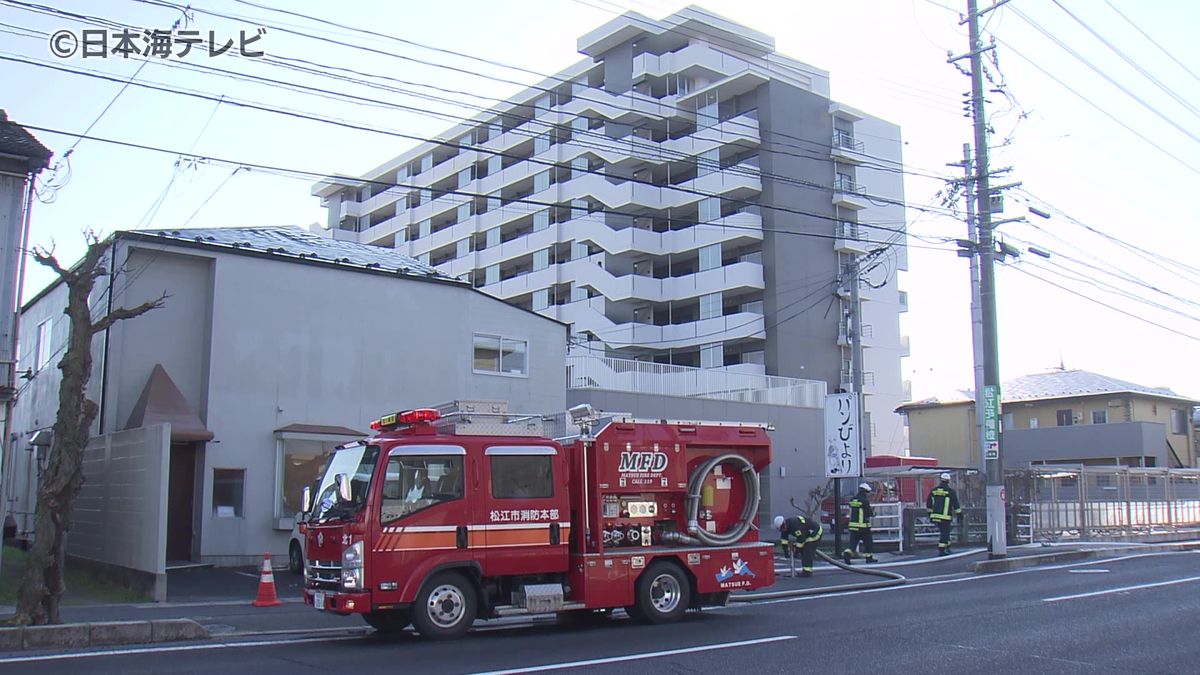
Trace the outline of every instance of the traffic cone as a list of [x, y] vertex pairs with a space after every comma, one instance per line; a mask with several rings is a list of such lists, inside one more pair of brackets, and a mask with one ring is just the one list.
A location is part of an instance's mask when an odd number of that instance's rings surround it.
[[284, 604], [278, 599], [273, 577], [273, 573], [270, 562], [270, 553], [265, 553], [256, 599], [251, 605], [258, 607], [265, 607], [278, 606]]

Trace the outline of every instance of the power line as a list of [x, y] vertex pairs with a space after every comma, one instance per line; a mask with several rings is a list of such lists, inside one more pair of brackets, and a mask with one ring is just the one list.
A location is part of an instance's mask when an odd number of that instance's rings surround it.
[[1157, 41], [1142, 29], [1127, 16], [1118, 9], [1113, 3], [1108, 0], [1104, 0], [1108, 6], [1131, 26], [1169, 58], [1200, 83], [1200, 76], [1172, 54]]

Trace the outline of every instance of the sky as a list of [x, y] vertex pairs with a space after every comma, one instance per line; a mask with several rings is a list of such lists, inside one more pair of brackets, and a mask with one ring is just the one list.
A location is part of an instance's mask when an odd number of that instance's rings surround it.
[[[34, 130], [54, 152], [58, 170], [44, 176], [32, 220], [31, 243], [52, 248], [62, 260], [76, 260], [84, 249], [82, 230], [279, 225], [307, 226], [326, 219], [309, 177], [274, 175], [211, 161], [181, 160], [179, 152], [321, 174], [361, 174], [470, 115], [577, 61], [576, 38], [630, 9], [657, 20], [686, 5], [668, 0], [555, 0], [423, 2], [212, 0], [186, 16], [161, 0], [47, 3], [53, 8], [93, 17], [82, 21], [32, 12], [18, 0], [0, 0], [0, 105], [18, 123], [93, 136], [168, 150], [159, 152], [89, 140]], [[1004, 218], [1026, 218], [999, 226], [998, 236], [1022, 251], [1032, 246], [1051, 257], [1029, 254], [996, 267], [1001, 378], [1007, 379], [1060, 367], [1079, 368], [1200, 398], [1200, 230], [1191, 197], [1200, 180], [1200, 48], [1190, 31], [1200, 24], [1200, 3], [1183, 0], [1014, 0], [986, 16], [985, 37], [996, 39], [988, 96], [993, 169], [1010, 168], [997, 182], [1021, 184], [1007, 191]], [[968, 262], [953, 252], [966, 227], [942, 201], [972, 130], [962, 107], [971, 82], [946, 57], [966, 52], [965, 0], [706, 0], [701, 6], [775, 38], [778, 52], [830, 72], [832, 98], [900, 125], [904, 140], [909, 266], [899, 280], [910, 302], [900, 324], [912, 347], [902, 369], [917, 399], [973, 386]], [[58, 58], [49, 52], [49, 33], [102, 27], [101, 19], [152, 29], [179, 27], [226, 40], [267, 30], [253, 45], [294, 69], [228, 53], [210, 57], [202, 48], [183, 59]], [[249, 73], [324, 90], [320, 95], [239, 81], [204, 68]], [[299, 72], [308, 62], [341, 68], [344, 75], [387, 77], [374, 87]], [[52, 281], [48, 271], [28, 269], [25, 298]], [[273, 11], [282, 8], [345, 25], [339, 27]], [[256, 102], [290, 115], [246, 108], [238, 102]], [[192, 92], [193, 96], [144, 88], [137, 83]], [[353, 102], [329, 96], [328, 90], [356, 95]], [[109, 80], [54, 69], [83, 69]]]

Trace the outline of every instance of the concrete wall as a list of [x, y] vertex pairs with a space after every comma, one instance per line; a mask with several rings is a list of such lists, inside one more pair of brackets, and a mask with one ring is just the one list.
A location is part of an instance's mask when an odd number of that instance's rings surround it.
[[1165, 441], [1165, 428], [1163, 424], [1148, 422], [1128, 422], [1099, 425], [1081, 425], [1012, 430], [1005, 433], [1003, 443], [1006, 467], [1024, 467], [1035, 461], [1046, 463], [1080, 463], [1125, 464], [1128, 458], [1153, 457], [1156, 467], [1170, 467]]
[[167, 479], [170, 441], [170, 424], [157, 425], [93, 437], [87, 445], [84, 462], [84, 484], [74, 503], [71, 528], [67, 541], [67, 555], [142, 573], [156, 600], [166, 600], [165, 556], [167, 529]]
[[629, 393], [578, 389], [568, 391], [568, 405], [587, 403], [601, 411], [630, 413], [638, 417], [658, 419], [763, 422], [775, 425], [772, 434], [773, 457], [768, 480], [764, 485], [764, 499], [760, 516], [794, 514], [795, 510], [788, 503], [793, 497], [799, 505], [804, 503], [810, 489], [826, 485], [823, 445], [823, 411], [816, 409]]
[[[831, 191], [811, 188], [812, 185], [832, 185], [832, 162], [820, 153], [788, 152], [763, 152], [760, 159], [763, 176], [762, 203], [787, 205], [789, 209], [827, 216], [818, 219], [771, 209], [763, 209], [764, 310], [767, 320], [766, 368], [769, 374], [826, 381], [831, 391], [839, 386], [838, 310], [827, 312], [829, 302], [819, 302], [823, 298], [831, 299], [839, 270], [832, 238], [835, 228]], [[773, 134], [784, 134], [811, 141], [817, 148], [828, 147], [833, 133], [828, 99], [775, 80], [758, 89], [759, 121], [764, 139]], [[785, 176], [810, 185], [775, 180], [769, 176]], [[803, 316], [783, 321], [807, 309]], [[810, 238], [802, 233], [818, 234]], [[793, 138], [789, 143], [801, 143]]]

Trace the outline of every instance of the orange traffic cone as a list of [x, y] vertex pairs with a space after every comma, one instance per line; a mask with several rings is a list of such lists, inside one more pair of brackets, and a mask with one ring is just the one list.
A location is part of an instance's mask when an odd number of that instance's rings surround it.
[[277, 596], [270, 560], [270, 553], [265, 553], [256, 599], [251, 605], [258, 607], [263, 607], [278, 606], [283, 604]]

